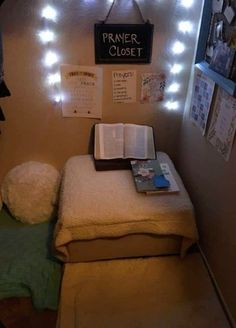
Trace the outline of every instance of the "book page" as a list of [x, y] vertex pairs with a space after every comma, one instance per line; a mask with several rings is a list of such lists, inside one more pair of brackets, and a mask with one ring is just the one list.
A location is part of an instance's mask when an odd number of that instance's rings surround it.
[[123, 158], [124, 156], [124, 150], [123, 143], [124, 145], [123, 128], [124, 128], [122, 123], [118, 123], [116, 124], [96, 124], [95, 129], [95, 151], [94, 155], [95, 159], [106, 159]]
[[154, 143], [153, 132], [152, 127], [147, 126], [143, 125], [127, 124], [125, 124], [124, 133], [125, 147], [124, 145], [125, 153], [125, 158], [140, 158], [138, 159], [154, 158], [156, 157]]

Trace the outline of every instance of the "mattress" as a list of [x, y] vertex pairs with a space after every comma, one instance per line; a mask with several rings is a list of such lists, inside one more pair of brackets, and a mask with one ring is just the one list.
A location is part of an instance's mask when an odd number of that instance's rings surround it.
[[166, 153], [158, 152], [157, 155], [160, 162], [168, 163], [180, 189], [179, 194], [147, 195], [136, 191], [132, 174], [130, 170], [105, 171], [95, 171], [93, 159], [91, 155], [74, 156], [68, 160], [64, 168], [62, 184], [60, 195], [59, 216], [55, 229], [54, 242], [56, 255], [65, 262], [75, 262], [117, 258], [180, 253], [184, 255], [189, 247], [198, 239], [198, 235], [194, 215], [194, 209], [188, 194], [170, 158]]

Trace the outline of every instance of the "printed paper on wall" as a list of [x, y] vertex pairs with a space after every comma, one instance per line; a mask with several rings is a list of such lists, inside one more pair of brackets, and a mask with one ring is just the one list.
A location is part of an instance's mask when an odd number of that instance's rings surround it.
[[114, 71], [112, 72], [113, 84], [113, 102], [116, 103], [131, 103], [136, 102], [136, 71], [134, 70], [124, 70], [120, 71]]
[[195, 70], [195, 76], [193, 88], [193, 92], [191, 104], [190, 109], [190, 119], [198, 126], [204, 136], [206, 130], [206, 126], [211, 105], [213, 95], [215, 86], [215, 82], [209, 78], [199, 70]]
[[61, 65], [61, 80], [62, 102], [62, 112], [64, 117], [79, 117], [98, 118], [102, 118], [102, 68], [96, 67], [87, 66], [71, 65]]
[[228, 94], [223, 89], [219, 89], [217, 96], [214, 110], [209, 129], [207, 138], [209, 141], [225, 159], [225, 161], [229, 159], [232, 147], [235, 134], [236, 124], [236, 99]]
[[164, 99], [164, 91], [166, 82], [166, 78], [164, 73], [144, 73], [143, 75], [142, 73], [141, 92], [141, 103], [153, 103], [161, 101]]

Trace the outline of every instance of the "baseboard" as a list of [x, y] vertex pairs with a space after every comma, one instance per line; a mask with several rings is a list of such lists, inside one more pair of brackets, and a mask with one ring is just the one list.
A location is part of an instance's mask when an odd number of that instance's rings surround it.
[[231, 327], [232, 328], [236, 328], [236, 323], [224, 299], [223, 295], [217, 282], [214, 275], [213, 271], [212, 271], [208, 261], [200, 245], [198, 243], [197, 246], [198, 248], [204, 263], [209, 274], [211, 280], [216, 292], [218, 297], [226, 316]]

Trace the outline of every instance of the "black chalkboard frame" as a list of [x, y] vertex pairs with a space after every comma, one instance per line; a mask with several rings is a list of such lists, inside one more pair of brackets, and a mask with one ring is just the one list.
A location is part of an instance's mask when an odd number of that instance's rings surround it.
[[[95, 64], [121, 64], [125, 63], [132, 64], [136, 64], [151, 63], [152, 50], [153, 38], [154, 25], [149, 23], [139, 24], [107, 24], [102, 23], [94, 25], [94, 35], [95, 57]], [[143, 55], [135, 57], [121, 56], [110, 56], [107, 49], [107, 44], [105, 47], [102, 41], [102, 33], [123, 33], [138, 34], [138, 39], [141, 44], [136, 47], [141, 46], [145, 49]]]

